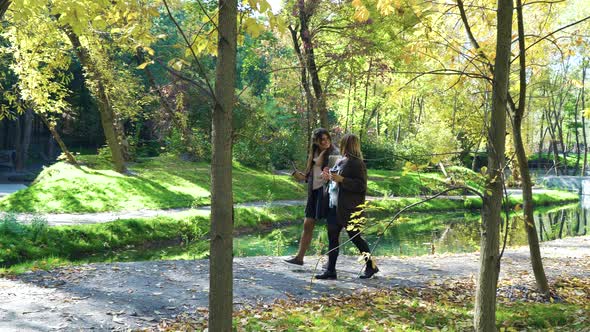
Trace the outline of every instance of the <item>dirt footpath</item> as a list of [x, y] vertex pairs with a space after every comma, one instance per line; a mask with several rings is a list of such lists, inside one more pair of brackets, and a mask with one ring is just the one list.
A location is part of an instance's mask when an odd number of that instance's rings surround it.
[[[93, 264], [57, 269], [49, 272], [41, 271], [29, 273], [13, 278], [0, 278], [0, 331], [124, 330], [155, 326], [158, 321], [184, 313], [199, 315], [206, 310], [208, 290], [208, 260], [186, 261], [170, 261]], [[379, 258], [378, 263], [381, 271], [376, 279], [362, 280], [357, 278], [362, 268], [356, 257], [341, 257], [338, 262], [339, 281], [310, 281], [317, 258], [308, 258], [304, 267], [292, 266], [282, 262], [282, 257], [258, 257], [236, 258], [234, 262], [234, 304], [238, 307], [250, 304], [268, 303], [280, 298], [294, 297], [302, 299], [314, 298], [335, 293], [346, 293], [356, 289], [402, 286], [427, 287], [430, 282], [447, 278], [464, 278], [475, 277], [478, 269], [478, 254], [462, 254], [458, 255], [441, 255], [401, 258]], [[561, 275], [590, 277], [590, 236], [551, 241], [541, 244], [546, 271], [550, 281]], [[508, 249], [502, 262], [501, 276], [517, 273], [533, 282], [527, 248]]]

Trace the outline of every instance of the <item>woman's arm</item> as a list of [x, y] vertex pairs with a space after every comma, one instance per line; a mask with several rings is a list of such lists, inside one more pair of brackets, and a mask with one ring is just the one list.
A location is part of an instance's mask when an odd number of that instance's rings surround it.
[[[349, 191], [354, 192], [361, 193], [366, 192], [367, 188], [367, 171], [366, 166], [364, 162], [360, 160], [352, 163], [350, 161], [346, 164], [342, 173], [346, 176], [338, 176], [342, 179], [334, 179], [338, 182], [340, 182], [342, 188]], [[352, 168], [348, 170], [345, 168]]]

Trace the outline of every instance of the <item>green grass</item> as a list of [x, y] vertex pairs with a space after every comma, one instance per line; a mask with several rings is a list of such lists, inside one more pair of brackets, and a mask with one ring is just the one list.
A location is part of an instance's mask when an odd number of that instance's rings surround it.
[[[375, 170], [369, 170], [368, 175], [369, 179], [368, 184], [368, 195], [373, 196], [398, 196], [405, 197], [425, 195], [431, 195], [449, 188], [448, 180], [443, 176], [442, 172], [434, 173], [407, 172], [399, 171]], [[446, 169], [447, 175], [459, 184], [471, 187], [481, 192], [483, 189], [484, 180], [481, 175], [466, 168], [454, 166]]]
[[[465, 197], [458, 199], [448, 199], [446, 198], [434, 199], [418, 205], [408, 210], [411, 212], [446, 211], [467, 209], [468, 210], [479, 210], [482, 206], [482, 200], [478, 197]], [[533, 194], [533, 199], [535, 206], [545, 206], [578, 202], [580, 197], [575, 193], [557, 190], [553, 190], [546, 193]], [[422, 201], [425, 198], [411, 197], [397, 197], [397, 198], [375, 201], [370, 204], [378, 209], [384, 209], [390, 211], [396, 211], [406, 206]], [[510, 206], [513, 207], [522, 203], [522, 196], [513, 194], [510, 198]]]
[[[85, 166], [78, 168], [62, 162], [56, 164], [44, 170], [30, 187], [10, 195], [0, 200], [0, 211], [23, 212], [93, 212], [150, 209], [177, 208], [210, 204], [210, 173], [208, 164], [184, 161], [172, 156], [163, 156], [144, 162], [131, 165], [130, 170], [136, 175], [125, 176], [105, 168], [108, 164], [101, 163], [98, 157], [86, 157], [96, 169]], [[290, 199], [304, 199], [307, 190], [303, 185], [295, 183], [287, 176], [279, 176], [268, 172], [251, 169], [235, 164], [233, 170], [234, 202], [239, 202]]]

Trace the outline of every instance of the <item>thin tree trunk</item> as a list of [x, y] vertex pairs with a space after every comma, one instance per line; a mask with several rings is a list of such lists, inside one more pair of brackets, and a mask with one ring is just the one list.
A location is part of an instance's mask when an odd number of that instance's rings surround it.
[[521, 175], [523, 200], [524, 222], [528, 240], [532, 266], [534, 273], [538, 290], [544, 294], [548, 294], [549, 288], [542, 261], [537, 233], [534, 220], [534, 207], [532, 191], [532, 183], [528, 166], [528, 161], [522, 138], [522, 121], [524, 116], [526, 97], [526, 69], [525, 36], [522, 9], [522, 0], [516, 0], [516, 6], [518, 26], [519, 46], [519, 81], [520, 89], [518, 106], [513, 111], [513, 143]]
[[369, 67], [367, 72], [367, 76], [365, 86], [365, 92], [363, 108], [363, 114], [361, 122], [361, 127], [359, 133], [359, 139], [362, 144], [363, 141], [363, 135], [365, 130], [366, 124], [365, 125], [367, 109], [368, 96], [368, 92], [370, 81], [370, 76], [372, 68], [373, 60], [373, 58], [370, 58]]
[[574, 169], [574, 173], [573, 176], [577, 174], [580, 167], [581, 156], [580, 145], [579, 135], [578, 128], [578, 123], [579, 125], [578, 119], [580, 95], [579, 94], [575, 104], [574, 115], [574, 125], [575, 135], [576, 157], [576, 161]]
[[78, 36], [74, 32], [72, 28], [68, 26], [63, 26], [62, 29], [65, 33], [72, 44], [78, 58], [87, 75], [87, 79], [93, 81], [95, 86], [94, 91], [94, 95], [97, 101], [101, 122], [106, 140], [112, 155], [112, 160], [115, 170], [120, 173], [127, 173], [122, 138], [118, 136], [123, 134], [117, 131], [116, 115], [109, 98], [102, 75], [99, 70], [95, 67], [94, 63], [88, 51], [81, 43]]
[[[71, 165], [79, 166], [76, 160], [67, 147], [63, 141], [60, 135], [53, 124], [48, 120], [45, 114], [39, 113], [38, 115], [49, 130], [53, 138], [57, 143], [62, 151], [66, 155], [66, 159]], [[49, 156], [51, 159], [51, 154]]]
[[[582, 172], [582, 176], [586, 175], [588, 164], [588, 151], [587, 140], [585, 120], [585, 116], [582, 116], [581, 123], [582, 121], [582, 130], [584, 150], [584, 158]], [[582, 76], [582, 89], [581, 106], [584, 111], [585, 109], [585, 88], [586, 66], [586, 60], [583, 61]]]
[[311, 124], [310, 128], [315, 126], [316, 112], [317, 104], [315, 99], [312, 93], [310, 88], [306, 62], [301, 50], [301, 48], [297, 34], [297, 30], [288, 25], [288, 28], [291, 34], [294, 50], [296, 54], [299, 61], [300, 67], [300, 83], [304, 90], [306, 102], [308, 117], [309, 121]]
[[547, 111], [547, 118], [549, 126], [549, 132], [551, 139], [550, 148], [553, 153], [554, 168], [555, 174], [555, 175], [559, 175], [560, 166], [559, 157], [559, 153], [557, 145], [557, 140], [555, 131], [556, 131], [555, 125], [554, 125], [550, 115], [551, 111]]
[[[544, 127], [545, 117], [545, 113], [543, 112], [542, 111], [541, 115], [540, 132], [539, 130], [540, 136], [539, 141], [539, 145], [537, 157], [537, 163], [541, 163], [542, 157], [543, 144], [546, 133], [546, 129]], [[538, 169], [539, 165], [537, 165]]]
[[305, 54], [306, 64], [311, 80], [317, 103], [317, 109], [320, 119], [320, 123], [323, 128], [328, 128], [329, 124], [325, 96], [325, 94], [322, 88], [319, 77], [319, 71], [315, 62], [314, 47], [312, 41], [312, 36], [309, 27], [309, 20], [313, 14], [313, 11], [305, 7], [305, 0], [299, 0], [297, 1], [299, 12], [300, 34]]
[[21, 117], [19, 116], [14, 120], [15, 126], [15, 134], [14, 138], [15, 144], [15, 150], [14, 171], [22, 171], [24, 168], [24, 156], [22, 144], [22, 135], [23, 129], [22, 131]]
[[28, 158], [29, 151], [31, 140], [32, 132], [32, 128], [34, 116], [32, 110], [29, 108], [27, 108], [24, 113], [21, 119], [16, 119], [19, 124], [22, 119], [22, 124], [21, 128], [22, 135], [17, 136], [18, 147], [16, 153], [15, 170], [18, 172], [24, 170], [26, 162]]
[[351, 97], [351, 93], [353, 81], [353, 74], [351, 70], [347, 98], [347, 108], [345, 124], [345, 132], [348, 133], [349, 131], [349, 124]]
[[212, 132], [211, 193], [210, 264], [209, 323], [209, 331], [215, 331], [228, 332], [232, 330], [233, 294], [233, 208], [232, 185], [232, 113], [236, 98], [235, 93], [237, 40], [237, 0], [219, 0], [218, 43], [215, 88], [215, 103], [213, 115]]
[[505, 139], [510, 59], [513, 7], [513, 0], [498, 0], [496, 56], [493, 75], [494, 79], [490, 125], [488, 136], [488, 171], [483, 201], [480, 258], [480, 265], [474, 309], [474, 326], [476, 331], [496, 331], [496, 294], [498, 277], [500, 268], [499, 245], [499, 227], [501, 223], [502, 200], [503, 194], [503, 172], [505, 161]]

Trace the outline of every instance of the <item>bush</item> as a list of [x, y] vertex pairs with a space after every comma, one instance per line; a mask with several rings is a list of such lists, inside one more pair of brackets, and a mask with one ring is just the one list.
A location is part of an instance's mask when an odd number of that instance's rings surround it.
[[392, 140], [388, 140], [381, 138], [370, 138], [363, 142], [362, 150], [368, 168], [375, 169], [387, 169], [391, 170], [396, 169], [400, 169], [404, 162], [395, 154], [395, 144]]

